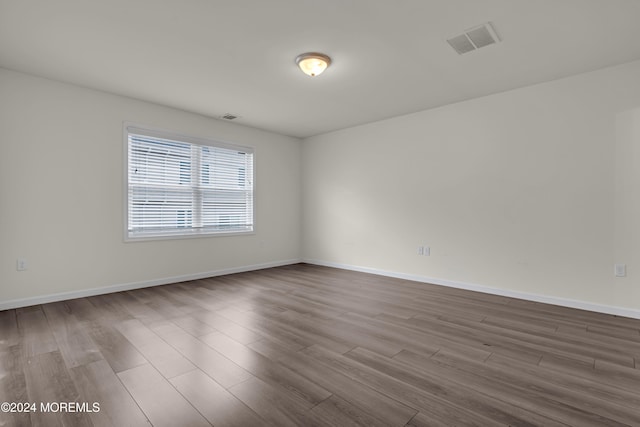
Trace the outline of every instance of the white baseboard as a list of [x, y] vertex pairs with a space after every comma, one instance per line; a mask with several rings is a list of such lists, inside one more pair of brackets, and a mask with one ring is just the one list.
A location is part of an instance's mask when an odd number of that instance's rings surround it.
[[631, 309], [620, 307], [598, 304], [582, 301], [522, 292], [489, 287], [482, 285], [472, 284], [422, 276], [350, 265], [319, 260], [307, 259], [303, 259], [304, 263], [349, 270], [403, 279], [419, 282], [433, 284], [502, 296], [567, 307], [630, 318], [640, 319], [640, 310]]
[[293, 259], [252, 265], [157, 279], [68, 292], [4, 301], [0, 301], [0, 311], [5, 310], [72, 299], [169, 284], [230, 274], [252, 271], [304, 262], [310, 264], [350, 270], [420, 282], [427, 283], [503, 296], [567, 307], [631, 318], [640, 319], [640, 310], [592, 303], [583, 301], [488, 287], [483, 285], [473, 284], [391, 271], [311, 259]]
[[114, 285], [103, 287], [86, 289], [75, 291], [52, 294], [5, 301], [0, 301], [0, 311], [5, 310], [53, 302], [106, 294], [137, 289], [194, 280], [224, 275], [258, 270], [300, 263], [301, 259], [293, 259], [246, 266], [237, 267], [185, 275], [156, 279], [145, 281]]

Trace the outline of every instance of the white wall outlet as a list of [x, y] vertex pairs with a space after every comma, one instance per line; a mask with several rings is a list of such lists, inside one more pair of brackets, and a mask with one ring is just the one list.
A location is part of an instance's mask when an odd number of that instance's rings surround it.
[[417, 250], [417, 254], [421, 256], [430, 256], [430, 247], [428, 246], [418, 246]]
[[615, 264], [614, 267], [614, 273], [616, 277], [625, 277], [626, 275], [626, 264]]
[[27, 270], [27, 265], [28, 267], [27, 260], [24, 258], [18, 258], [16, 262], [16, 270], [19, 271], [23, 271]]

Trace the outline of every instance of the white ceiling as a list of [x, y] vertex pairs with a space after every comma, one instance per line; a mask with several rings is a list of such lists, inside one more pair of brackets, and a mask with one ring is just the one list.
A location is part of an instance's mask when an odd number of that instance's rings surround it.
[[[54, 79], [217, 117], [228, 112], [242, 116], [234, 122], [293, 136], [304, 137], [426, 109], [609, 66], [640, 59], [640, 0], [179, 0], [0, 0], [0, 67]], [[490, 20], [503, 42], [460, 56], [446, 43], [446, 39]], [[294, 64], [295, 57], [305, 51], [319, 51], [332, 56], [333, 64], [324, 74], [313, 79], [302, 74]]]

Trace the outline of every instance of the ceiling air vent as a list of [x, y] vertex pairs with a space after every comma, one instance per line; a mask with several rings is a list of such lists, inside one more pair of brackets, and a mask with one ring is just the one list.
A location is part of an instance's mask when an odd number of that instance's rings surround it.
[[447, 40], [447, 41], [458, 54], [464, 54], [498, 42], [500, 41], [491, 23], [487, 23], [467, 30], [462, 34], [451, 38]]
[[239, 118], [239, 116], [230, 113], [226, 113], [220, 117], [223, 119], [228, 120], [233, 120]]

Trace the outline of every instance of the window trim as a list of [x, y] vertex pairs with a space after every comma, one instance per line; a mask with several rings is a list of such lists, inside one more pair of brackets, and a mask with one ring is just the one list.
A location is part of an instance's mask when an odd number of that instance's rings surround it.
[[[217, 139], [187, 135], [177, 132], [125, 121], [123, 125], [123, 239], [125, 243], [151, 241], [217, 237], [244, 236], [256, 234], [256, 205], [255, 201], [256, 183], [256, 159], [254, 147], [227, 142]], [[187, 229], [174, 233], [151, 233], [141, 236], [131, 236], [128, 229], [129, 219], [129, 133], [140, 133], [146, 136], [167, 139], [172, 139], [183, 142], [203, 146], [210, 146], [247, 152], [253, 154], [253, 188], [251, 201], [253, 210], [253, 225], [252, 230], [243, 231], [217, 232], [204, 232], [199, 230]]]

